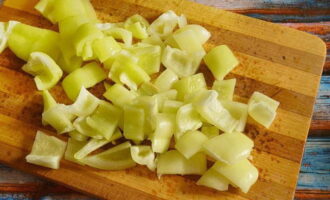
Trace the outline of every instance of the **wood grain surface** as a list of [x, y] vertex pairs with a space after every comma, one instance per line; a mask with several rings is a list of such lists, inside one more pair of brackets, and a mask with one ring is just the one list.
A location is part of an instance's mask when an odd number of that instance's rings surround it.
[[[195, 177], [164, 176], [161, 180], [143, 167], [137, 167], [126, 171], [106, 172], [83, 167], [64, 161], [60, 170], [48, 170], [25, 163], [24, 158], [31, 147], [35, 132], [40, 126], [41, 99], [40, 94], [36, 90], [32, 79], [20, 70], [22, 63], [9, 50], [0, 56], [0, 133], [0, 161], [19, 169], [36, 174], [66, 185], [76, 190], [89, 193], [102, 198], [121, 199], [218, 199], [292, 199], [295, 191], [303, 150], [309, 127], [325, 56], [325, 45], [320, 39], [302, 32], [224, 11], [184, 1], [173, 0], [169, 1], [135, 1], [131, 0], [115, 1], [93, 0], [93, 4], [97, 10], [100, 18], [106, 21], [119, 21], [137, 12], [152, 20], [163, 11], [170, 9], [186, 14], [190, 23], [197, 23], [205, 26], [214, 34], [206, 48], [221, 44], [228, 44], [234, 51], [242, 63], [228, 76], [237, 78], [238, 82], [236, 97], [244, 103], [254, 90], [261, 91], [280, 101], [281, 105], [275, 122], [269, 130], [265, 130], [250, 119], [247, 134], [256, 141], [256, 149], [253, 153], [254, 161], [260, 172], [260, 179], [248, 194], [243, 194], [234, 189], [227, 192], [218, 192], [194, 185]], [[29, 1], [20, 1], [20, 6], [16, 5], [16, 9], [6, 7], [0, 8], [0, 21], [15, 19], [30, 24], [48, 28], [56, 28], [47, 21], [31, 12], [23, 12], [17, 9], [23, 7], [28, 10], [33, 3], [23, 4]], [[57, 87], [52, 91], [59, 99], [62, 95], [61, 90]], [[7, 6], [11, 6], [15, 0], [7, 1]]]

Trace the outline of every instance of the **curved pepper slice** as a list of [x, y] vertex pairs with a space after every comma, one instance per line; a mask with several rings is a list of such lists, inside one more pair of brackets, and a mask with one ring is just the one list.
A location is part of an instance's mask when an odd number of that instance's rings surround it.
[[137, 164], [132, 160], [130, 150], [131, 145], [129, 142], [125, 142], [109, 149], [101, 153], [90, 156], [88, 156], [81, 160], [84, 163], [89, 166], [100, 169], [105, 170], [121, 170], [133, 167]]
[[112, 86], [110, 86], [103, 95], [107, 100], [109, 100], [115, 105], [121, 107], [125, 107], [123, 106], [127, 105], [131, 104], [136, 97], [137, 95], [133, 92], [129, 90], [122, 85], [117, 83]]
[[22, 68], [22, 70], [36, 77], [34, 79], [38, 90], [47, 90], [53, 87], [59, 81], [63, 74], [63, 73], [60, 67], [56, 64], [54, 60], [46, 54], [45, 54], [41, 52], [35, 52], [31, 53], [30, 57], [27, 63]]
[[145, 82], [144, 84], [143, 82], [137, 91], [138, 94], [144, 96], [151, 96], [156, 95], [159, 91], [159, 89], [153, 84], [149, 82]]
[[177, 90], [178, 92], [178, 94], [177, 99], [182, 101], [185, 100], [185, 96], [198, 92], [198, 91], [203, 89], [207, 89], [206, 82], [203, 74], [202, 73], [198, 73], [191, 76], [185, 77], [175, 82], [174, 83], [172, 87], [172, 88]]
[[63, 141], [53, 136], [46, 135], [46, 134], [41, 131], [37, 131], [35, 139], [30, 154], [26, 156], [26, 161], [30, 163], [50, 168], [54, 169], [58, 169], [59, 167], [61, 158], [62, 158], [66, 148], [66, 142]]
[[248, 137], [242, 133], [236, 132], [232, 132], [234, 133], [224, 133], [210, 139], [203, 144], [203, 147], [206, 153], [213, 158], [219, 161], [229, 164], [233, 164], [245, 158], [247, 158], [250, 154], [254, 145], [253, 141]]
[[156, 115], [155, 130], [155, 131], [151, 137], [152, 147], [153, 152], [159, 153], [163, 153], [167, 151], [169, 147], [171, 139], [174, 133], [175, 129], [175, 115], [171, 114], [160, 113]]
[[68, 141], [67, 146], [64, 157], [65, 159], [66, 160], [77, 163], [77, 164], [84, 165], [83, 163], [78, 160], [79, 159], [74, 158], [75, 153], [79, 151], [85, 144], [86, 146], [86, 141], [78, 141], [72, 138], [69, 138]]
[[98, 59], [102, 63], [111, 57], [113, 57], [121, 50], [121, 46], [116, 42], [114, 38], [110, 36], [106, 36], [106, 37], [94, 40], [92, 44], [93, 52], [93, 53]]
[[100, 133], [98, 132], [88, 125], [86, 121], [86, 117], [78, 117], [73, 123], [73, 125], [76, 131], [81, 134], [87, 137], [89, 137], [97, 139], [102, 139], [105, 137]]
[[170, 69], [174, 72], [180, 77], [184, 77], [189, 76], [195, 74], [205, 53], [202, 51], [197, 51], [193, 53], [188, 53], [188, 52], [167, 46], [164, 50], [162, 57], [162, 63], [165, 67]]
[[152, 171], [154, 171], [156, 167], [155, 159], [155, 155], [150, 146], [144, 145], [140, 145], [136, 146], [131, 146], [131, 155], [133, 160], [137, 163], [141, 165], [145, 165]]
[[215, 80], [212, 87], [212, 90], [214, 90], [218, 92], [218, 99], [221, 100], [225, 100], [232, 101], [233, 99], [234, 92], [236, 83], [236, 79], [230, 79], [226, 80]]
[[75, 100], [79, 93], [82, 87], [89, 88], [104, 80], [106, 77], [106, 75], [100, 65], [95, 62], [93, 62], [85, 65], [81, 68], [75, 70], [63, 79], [62, 86], [64, 90], [67, 95], [71, 100]]
[[201, 178], [197, 181], [196, 185], [201, 185], [218, 190], [219, 191], [227, 191], [230, 183], [230, 181], [215, 170], [211, 168], [203, 174]]
[[152, 35], [157, 35], [163, 38], [171, 34], [176, 27], [178, 23], [178, 17], [172, 10], [166, 12], [161, 15], [155, 20], [151, 23], [148, 29], [149, 34]]
[[2, 53], [3, 52], [6, 47], [7, 49], [8, 43], [8, 38], [11, 33], [13, 28], [20, 22], [14, 21], [8, 21], [7, 23], [1, 22], [0, 23], [0, 53]]
[[133, 36], [134, 37], [138, 39], [143, 39], [148, 37], [148, 34], [147, 29], [149, 26], [149, 22], [144, 18], [140, 15], [136, 14], [126, 19], [126, 20], [124, 24], [125, 29], [126, 29], [132, 32]]
[[221, 80], [234, 68], [240, 63], [228, 46], [224, 45], [220, 45], [212, 49], [205, 55], [204, 60], [204, 61], [214, 76], [216, 80]]
[[108, 29], [103, 30], [103, 33], [108, 36], [112, 36], [114, 38], [118, 40], [122, 40], [127, 47], [131, 46], [132, 44], [133, 39], [132, 32], [129, 31], [123, 28], [117, 27], [111, 27]]
[[184, 157], [188, 159], [190, 158], [197, 153], [202, 151], [203, 150], [202, 146], [204, 142], [208, 140], [207, 136], [206, 136], [202, 133], [198, 131], [188, 131], [178, 139], [175, 145], [175, 147]]
[[180, 101], [170, 100], [165, 100], [163, 104], [163, 106], [160, 111], [164, 113], [171, 113], [176, 114], [179, 108], [184, 105], [184, 103]]
[[176, 115], [176, 119], [177, 131], [182, 134], [186, 132], [187, 131], [194, 131], [198, 129], [202, 126], [202, 123], [201, 118], [197, 111], [196, 111], [191, 103], [189, 104], [187, 104], [179, 108]]
[[87, 140], [89, 137], [85, 135], [82, 134], [76, 130], [72, 130], [74, 131], [69, 132], [69, 136], [75, 140], [77, 141], [81, 141], [82, 142], [87, 141]]
[[172, 150], [165, 153], [159, 155], [157, 163], [157, 173], [159, 176], [165, 174], [176, 174], [185, 175], [192, 174], [201, 175], [205, 172], [207, 168], [206, 157], [203, 153], [198, 153], [193, 156], [189, 159], [187, 159], [181, 154], [176, 150]]
[[83, 87], [82, 87], [78, 96], [75, 102], [71, 105], [69, 107], [72, 113], [77, 116], [82, 117], [87, 116], [93, 113], [95, 109], [96, 109], [100, 102], [100, 100]]
[[138, 141], [139, 142], [144, 140], [145, 139], [144, 128], [145, 118], [145, 114], [144, 109], [132, 106], [125, 106], [124, 109], [124, 136], [126, 139], [130, 139], [134, 141]]
[[234, 129], [234, 131], [243, 132], [245, 128], [246, 123], [248, 114], [248, 105], [243, 103], [231, 101], [221, 101], [221, 102], [225, 109], [227, 109], [230, 113], [238, 122], [237, 126]]
[[219, 129], [217, 127], [210, 125], [206, 125], [204, 124], [201, 129], [201, 132], [207, 136], [208, 138], [212, 138], [219, 135]]
[[44, 29], [39, 28], [24, 24], [18, 22], [14, 27], [9, 35], [8, 41], [8, 45], [11, 50], [15, 53], [15, 55], [24, 60], [27, 61], [29, 57], [32, 52], [42, 52], [52, 57], [55, 61], [59, 57], [60, 51], [58, 43], [60, 39], [59, 33], [50, 30]]
[[169, 90], [178, 79], [178, 77], [171, 69], [167, 69], [161, 73], [157, 78], [154, 83], [157, 88], [159, 88], [160, 91], [164, 91]]

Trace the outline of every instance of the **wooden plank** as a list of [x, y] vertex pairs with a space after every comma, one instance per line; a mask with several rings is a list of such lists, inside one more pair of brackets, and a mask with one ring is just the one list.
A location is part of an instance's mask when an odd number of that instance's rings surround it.
[[[254, 154], [254, 162], [261, 171], [259, 181], [248, 194], [243, 194], [233, 189], [228, 192], [222, 193], [196, 186], [193, 177], [164, 176], [159, 182], [155, 175], [140, 167], [118, 172], [106, 172], [79, 166], [63, 161], [61, 169], [57, 171], [42, 169], [36, 166], [32, 166], [24, 162], [24, 157], [31, 146], [36, 129], [39, 128], [40, 122], [34, 115], [40, 115], [40, 95], [36, 92], [33, 84], [26, 75], [21, 75], [15, 58], [11, 61], [5, 61], [3, 65], [14, 62], [15, 67], [1, 68], [1, 79], [5, 80], [0, 87], [2, 98], [6, 104], [0, 111], [0, 130], [4, 133], [12, 133], [0, 136], [0, 147], [6, 150], [0, 152], [0, 159], [7, 158], [2, 161], [23, 170], [37, 174], [68, 185], [72, 188], [94, 194], [104, 198], [120, 199], [124, 198], [131, 199], [185, 199], [217, 199], [221, 194], [221, 199], [292, 199], [297, 179], [302, 152], [306, 136], [314, 99], [317, 91], [325, 50], [325, 46], [318, 38], [289, 29], [225, 12], [202, 6], [197, 6], [189, 2], [173, 0], [167, 1], [110, 1], [94, 0], [93, 2], [103, 20], [110, 21], [117, 21], [137, 12], [151, 20], [161, 12], [170, 8], [175, 10], [179, 13], [185, 13], [191, 22], [205, 25], [215, 35], [211, 38], [210, 45], [229, 44], [244, 64], [230, 75], [239, 78], [239, 91], [237, 95], [247, 99], [253, 90], [259, 89], [281, 101], [281, 106], [278, 117], [273, 127], [267, 131], [250, 121], [247, 134], [256, 140], [256, 150]], [[52, 27], [46, 21], [25, 13], [19, 13], [12, 9], [1, 8], [4, 20], [13, 17], [22, 19], [29, 23], [37, 24], [43, 27]], [[293, 122], [296, 117], [302, 120], [303, 124], [299, 135]], [[25, 83], [23, 88], [17, 88], [17, 84], [9, 81], [14, 77]], [[300, 76], [304, 76], [305, 80], [312, 81], [307, 84]], [[28, 125], [23, 118], [31, 119]], [[61, 95], [61, 91], [54, 91], [56, 95]], [[197, 15], [197, 13], [207, 13], [207, 15]], [[290, 78], [282, 76], [287, 76], [293, 74]], [[281, 79], [275, 83], [274, 79]], [[274, 76], [268, 77], [272, 72]], [[263, 78], [261, 71], [265, 73]], [[306, 87], [300, 87], [305, 83]], [[295, 72], [300, 75], [294, 76]], [[20, 102], [23, 106], [19, 107]]]
[[296, 200], [329, 200], [330, 198], [330, 193], [329, 191], [315, 190], [299, 190], [296, 192], [295, 199]]

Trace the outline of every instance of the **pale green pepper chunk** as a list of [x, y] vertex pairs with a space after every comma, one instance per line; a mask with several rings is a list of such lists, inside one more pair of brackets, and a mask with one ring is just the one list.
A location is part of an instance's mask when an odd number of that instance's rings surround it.
[[183, 101], [184, 100], [186, 95], [193, 93], [195, 93], [200, 90], [205, 89], [207, 89], [206, 82], [203, 74], [201, 73], [199, 73], [188, 77], [182, 78], [183, 79], [177, 81], [173, 84], [172, 88], [177, 90], [178, 92], [177, 100]]
[[63, 74], [63, 73], [60, 67], [56, 64], [54, 60], [46, 54], [45, 54], [41, 52], [35, 52], [31, 53], [30, 57], [27, 63], [22, 68], [22, 70], [36, 77], [34, 79], [38, 90], [47, 90], [53, 87], [59, 81]]
[[153, 84], [149, 82], [144, 82], [146, 83], [142, 83], [137, 92], [139, 95], [146, 96], [152, 96], [157, 94], [158, 92], [159, 94], [159, 89]]
[[78, 117], [73, 123], [73, 125], [76, 131], [77, 131], [81, 134], [85, 136], [97, 139], [103, 139], [104, 137], [103, 135], [91, 127], [87, 124], [86, 119], [86, 117]]
[[155, 131], [151, 137], [152, 147], [153, 152], [159, 153], [163, 153], [167, 151], [169, 147], [171, 139], [174, 133], [175, 129], [175, 115], [171, 114], [160, 113], [156, 115], [155, 126]]
[[121, 49], [121, 46], [116, 42], [114, 38], [110, 36], [106, 36], [106, 37], [94, 40], [92, 44], [93, 52], [94, 54], [98, 59], [102, 63], [111, 57], [115, 56]]
[[137, 163], [141, 165], [145, 165], [152, 171], [154, 171], [156, 167], [155, 156], [155, 155], [150, 146], [144, 145], [139, 145], [135, 146], [131, 146], [131, 155], [133, 160]]
[[161, 110], [163, 106], [165, 101], [170, 100], [176, 100], [177, 96], [177, 91], [173, 89], [170, 90], [156, 94], [154, 96], [157, 100], [158, 106], [158, 110]]
[[250, 163], [247, 159], [243, 159], [236, 163], [231, 165], [226, 164], [218, 161], [210, 169], [214, 170], [219, 173], [223, 176], [230, 181], [231, 184], [235, 186], [241, 188], [242, 192], [247, 193], [253, 184], [257, 181], [259, 173], [258, 172], [257, 168]]
[[159, 88], [160, 91], [165, 91], [169, 90], [178, 79], [179, 79], [177, 75], [171, 69], [167, 69], [161, 73], [157, 78], [154, 83], [157, 88]]
[[176, 115], [176, 119], [177, 131], [182, 134], [188, 131], [194, 131], [202, 127], [202, 123], [201, 118], [197, 111], [194, 108], [192, 103], [184, 105], [183, 106], [179, 108]]
[[100, 102], [100, 100], [83, 87], [82, 87], [78, 96], [76, 100], [73, 104], [69, 106], [72, 114], [73, 114], [80, 117], [84, 117], [89, 115], [92, 114], [99, 104]]
[[74, 130], [74, 129], [72, 122], [73, 118], [74, 120], [74, 115], [72, 115], [67, 106], [63, 104], [58, 104], [54, 106], [42, 113], [42, 122], [43, 120], [44, 124], [48, 124], [54, 128], [59, 134], [66, 133], [71, 131]]
[[78, 28], [73, 39], [73, 44], [75, 48], [76, 54], [77, 56], [81, 56], [84, 60], [89, 60], [94, 58], [94, 56], [92, 46], [93, 41], [97, 39], [105, 37], [104, 36], [104, 35], [95, 25], [95, 23], [85, 23]]
[[26, 61], [27, 61], [30, 56], [31, 52], [43, 52], [51, 57], [56, 61], [60, 54], [60, 52], [58, 43], [60, 40], [59, 34], [53, 31], [39, 28], [24, 24], [18, 22], [14, 27], [9, 35], [8, 41], [8, 45], [10, 49], [14, 52], [16, 56]]
[[94, 113], [87, 117], [86, 120], [87, 124], [92, 128], [98, 132], [103, 135], [103, 137], [109, 140], [115, 131], [118, 125], [119, 121], [123, 114], [121, 109], [105, 101], [101, 101], [99, 105], [94, 112]]
[[106, 99], [110, 100], [113, 104], [120, 107], [125, 107], [123, 106], [131, 104], [136, 97], [137, 95], [133, 92], [124, 87], [123, 85], [117, 83], [115, 84], [106, 90], [106, 91], [103, 95]]
[[180, 137], [177, 141], [175, 145], [175, 147], [186, 159], [190, 159], [191, 157], [197, 153], [202, 151], [203, 149], [202, 147], [203, 143], [207, 141], [208, 139], [209, 138], [202, 133], [198, 131], [188, 131]]
[[167, 46], [166, 47], [162, 55], [161, 59], [162, 63], [165, 67], [170, 69], [174, 72], [180, 77], [183, 77], [190, 76], [196, 73], [197, 70], [205, 53], [204, 51], [198, 51], [191, 53], [181, 50]]
[[208, 53], [204, 58], [204, 61], [214, 76], [216, 80], [221, 80], [234, 68], [240, 63], [228, 46], [224, 45], [221, 45], [214, 48], [210, 51]]
[[251, 117], [259, 123], [265, 127], [268, 128], [270, 127], [276, 116], [276, 111], [279, 105], [279, 102], [259, 92], [254, 92], [250, 99], [248, 103], [248, 112]]
[[142, 40], [141, 41], [142, 43], [147, 44], [158, 46], [160, 46], [162, 49], [164, 46], [164, 44], [162, 40], [159, 36], [155, 35], [153, 35], [149, 36], [149, 37]]
[[64, 153], [66, 148], [66, 142], [63, 141], [53, 136], [49, 136], [45, 134], [45, 133], [41, 131], [37, 131], [35, 139], [30, 154], [26, 156], [26, 161], [33, 164], [54, 169], [58, 169], [60, 165], [60, 161], [63, 156]]
[[254, 145], [253, 141], [248, 137], [242, 133], [236, 132], [232, 132], [234, 133], [224, 133], [210, 139], [203, 144], [203, 147], [206, 153], [213, 158], [219, 161], [229, 164], [233, 164], [245, 158], [247, 158], [250, 154]]
[[43, 102], [44, 108], [44, 112], [57, 105], [57, 103], [53, 97], [49, 92], [48, 90], [43, 90], [42, 92]]
[[144, 132], [145, 114], [144, 109], [135, 107], [136, 106], [125, 106], [124, 109], [124, 138], [139, 142], [144, 140], [145, 138]]
[[219, 191], [227, 191], [230, 183], [230, 181], [222, 175], [215, 170], [211, 168], [203, 174], [201, 178], [198, 180], [196, 184], [199, 185], [200, 185], [215, 189]]
[[206, 43], [207, 41], [211, 36], [210, 32], [206, 29], [203, 27], [199, 25], [193, 24], [188, 24], [190, 25], [186, 25], [177, 30], [174, 34], [175, 34], [187, 31], [189, 30], [194, 32], [195, 36], [196, 36], [199, 43], [202, 44]]
[[76, 153], [77, 152], [86, 145], [86, 141], [79, 141], [72, 138], [69, 138], [68, 141], [67, 146], [64, 157], [66, 161], [67, 160], [81, 165], [85, 165], [83, 163], [74, 157], [74, 156]]
[[153, 96], [137, 96], [132, 103], [133, 106], [144, 109], [145, 117], [144, 131], [146, 135], [151, 135], [155, 128], [155, 119], [158, 112], [158, 103], [157, 99]]
[[248, 106], [247, 104], [231, 101], [221, 101], [221, 102], [225, 109], [227, 109], [230, 113], [238, 122], [237, 126], [234, 129], [234, 131], [243, 132], [245, 128], [246, 123], [248, 114]]
[[164, 113], [173, 113], [173, 114], [177, 113], [178, 109], [182, 106], [184, 105], [184, 103], [180, 101], [170, 100], [165, 100], [163, 104], [163, 106], [160, 111]]
[[82, 134], [76, 130], [72, 130], [74, 131], [69, 132], [69, 136], [73, 139], [77, 141], [83, 142], [87, 141], [89, 137], [85, 135]]
[[190, 30], [184, 30], [186, 31], [181, 31], [174, 34], [173, 33], [173, 38], [179, 48], [189, 53], [200, 52], [205, 52], [205, 51], [197, 36], [194, 31]]
[[188, 175], [190, 174], [201, 175], [206, 171], [207, 167], [206, 156], [202, 153], [198, 153], [190, 158], [191, 159], [187, 159], [181, 154], [176, 150], [172, 150], [165, 153], [159, 155], [157, 163], [157, 175], [172, 174]]
[[217, 100], [218, 95], [216, 91], [210, 90], [211, 91], [205, 90], [207, 91], [202, 91], [201, 94], [195, 99], [193, 104], [200, 115], [209, 123], [215, 126], [221, 130], [225, 132], [232, 132], [236, 126], [237, 126], [238, 122], [230, 113], [227, 109], [225, 109], [218, 99]]
[[163, 38], [171, 34], [176, 27], [178, 23], [178, 17], [172, 10], [168, 11], [159, 16], [157, 19], [152, 22], [148, 28], [148, 31], [150, 35], [157, 35], [162, 38]]
[[82, 162], [91, 167], [104, 170], [121, 170], [133, 167], [137, 164], [132, 160], [132, 159], [130, 151], [131, 144], [129, 142], [125, 142], [98, 154], [93, 155], [85, 157], [82, 161]]
[[144, 39], [148, 37], [148, 34], [147, 29], [149, 26], [149, 22], [143, 17], [140, 15], [136, 14], [132, 16], [128, 18], [127, 18], [124, 24], [125, 29], [126, 29], [132, 32], [133, 36], [134, 37], [138, 39]]
[[82, 87], [88, 88], [92, 87], [106, 78], [106, 75], [100, 65], [95, 62], [93, 62], [85, 65], [81, 68], [77, 69], [64, 78], [63, 83], [62, 81], [62, 86], [64, 90], [67, 95], [71, 100], [75, 100], [79, 93]]
[[231, 79], [227, 80], [215, 80], [212, 87], [212, 90], [214, 90], [218, 92], [218, 98], [219, 100], [223, 100], [232, 101], [233, 99], [234, 92], [236, 83], [236, 79]]
[[83, 61], [81, 57], [76, 56], [76, 53], [74, 47], [70, 41], [66, 39], [61, 39], [61, 41], [59, 41], [59, 44], [61, 53], [57, 61], [58, 65], [60, 66], [62, 70], [68, 73], [70, 73], [79, 68], [82, 66]]
[[114, 38], [118, 40], [122, 40], [124, 43], [126, 47], [128, 47], [132, 45], [133, 39], [132, 32], [129, 31], [124, 29], [125, 28], [115, 27], [111, 27], [108, 29], [103, 30], [103, 33], [108, 36], [112, 36]]
[[14, 21], [8, 21], [7, 23], [1, 22], [0, 23], [0, 53], [2, 53], [8, 46], [8, 38], [11, 33], [13, 28], [20, 22]]
[[59, 32], [62, 38], [66, 39], [70, 39], [72, 40], [79, 27], [83, 25], [83, 24], [90, 23], [92, 22], [90, 18], [89, 18], [85, 15], [77, 15], [69, 17], [68, 17], [58, 22], [59, 30]]
[[138, 62], [137, 63], [139, 67], [140, 67], [149, 75], [159, 72], [160, 68], [161, 56], [161, 49], [159, 46], [151, 45], [145, 45], [141, 46], [136, 46], [128, 49], [128, 51], [138, 58]]
[[204, 124], [201, 129], [201, 132], [209, 138], [212, 138], [219, 135], [219, 129], [217, 127], [210, 125], [206, 125]]
[[80, 160], [82, 159], [92, 152], [104, 146], [109, 143], [110, 143], [110, 141], [106, 139], [98, 139], [92, 138], [73, 155], [75, 159]]

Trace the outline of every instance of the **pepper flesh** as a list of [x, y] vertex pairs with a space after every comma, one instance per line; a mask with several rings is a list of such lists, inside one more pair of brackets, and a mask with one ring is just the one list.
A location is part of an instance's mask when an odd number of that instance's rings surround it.
[[182, 135], [176, 142], [175, 147], [186, 159], [190, 159], [191, 157], [197, 153], [202, 151], [203, 143], [209, 139], [202, 133], [198, 131], [189, 131]]
[[174, 133], [175, 129], [175, 115], [160, 113], [156, 115], [156, 124], [155, 131], [151, 137], [152, 147], [153, 152], [159, 153], [163, 153], [167, 151], [169, 147], [170, 143], [170, 141]]

